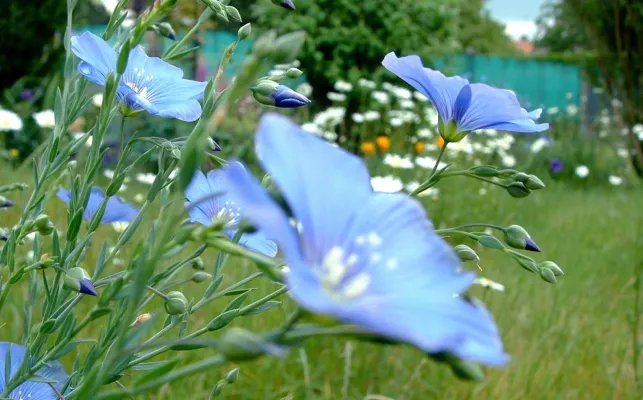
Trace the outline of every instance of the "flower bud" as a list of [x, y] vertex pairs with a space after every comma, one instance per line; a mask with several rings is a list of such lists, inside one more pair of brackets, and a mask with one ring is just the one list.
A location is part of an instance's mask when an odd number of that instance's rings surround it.
[[551, 261], [544, 261], [537, 266], [540, 268], [546, 268], [552, 270], [555, 276], [563, 276], [564, 274], [563, 270], [555, 263]]
[[242, 19], [239, 12], [235, 7], [231, 6], [225, 6], [225, 11], [228, 17], [233, 20], [240, 23], [242, 22]]
[[537, 273], [539, 271], [538, 267], [534, 261], [517, 257], [515, 259], [521, 267], [528, 271], [533, 273]]
[[469, 172], [473, 174], [474, 175], [482, 177], [494, 177], [498, 176], [498, 170], [496, 167], [488, 165], [479, 165], [481, 166], [476, 166], [469, 169]]
[[522, 198], [526, 197], [531, 193], [530, 189], [526, 188], [524, 184], [520, 182], [512, 182], [506, 186], [506, 189], [510, 196], [514, 197], [515, 198]]
[[63, 283], [65, 287], [73, 291], [89, 295], [96, 296], [97, 292], [87, 272], [82, 268], [78, 267], [74, 267], [67, 270], [63, 278]]
[[529, 179], [529, 175], [523, 172], [517, 172], [511, 177], [514, 181], [523, 183], [527, 181]]
[[160, 22], [162, 23], [154, 24], [149, 28], [162, 36], [166, 37], [172, 40], [176, 40], [176, 34], [174, 30], [171, 25], [167, 22]]
[[239, 373], [239, 369], [237, 368], [235, 368], [233, 369], [227, 373], [225, 379], [228, 384], [233, 384], [237, 380]]
[[268, 90], [270, 84], [265, 81], [254, 87], [253, 90], [253, 94], [256, 100], [262, 104], [269, 105], [281, 108], [295, 108], [310, 104], [310, 100], [304, 96], [283, 85], [279, 85], [272, 81], [268, 81], [276, 85], [270, 94], [265, 94]]
[[251, 89], [253, 93], [257, 93], [264, 96], [271, 96], [278, 88], [279, 84], [271, 80], [265, 79], [260, 81], [253, 87]]
[[541, 250], [531, 238], [525, 229], [518, 225], [512, 225], [504, 229], [504, 239], [507, 244], [512, 247], [518, 249], [522, 249], [536, 252], [540, 252]]
[[180, 315], [185, 313], [187, 306], [188, 302], [185, 296], [181, 292], [177, 291], [172, 291], [167, 294], [165, 302], [165, 308], [169, 315]]
[[139, 315], [138, 315], [135, 320], [130, 326], [131, 327], [137, 326], [142, 324], [146, 322], [152, 318], [152, 314], [150, 313], [144, 313]]
[[40, 214], [34, 221], [34, 225], [36, 229], [41, 235], [46, 236], [52, 234], [55, 228], [49, 217], [45, 214]]
[[10, 207], [14, 205], [13, 203], [4, 197], [2, 196], [0, 196], [0, 209]]
[[251, 32], [251, 25], [252, 24], [248, 23], [244, 25], [238, 30], [238, 36], [239, 40], [244, 40], [248, 38]]
[[463, 262], [472, 261], [479, 261], [480, 259], [479, 257], [473, 249], [466, 245], [462, 244], [455, 246], [454, 249], [456, 253], [460, 258]]
[[286, 72], [286, 77], [293, 79], [295, 79], [299, 77], [303, 74], [303, 72], [297, 68], [289, 68]]
[[551, 269], [544, 267], [540, 267], [539, 270], [539, 274], [542, 280], [543, 280], [549, 283], [556, 284], [557, 280], [554, 273]]
[[270, 1], [274, 4], [290, 10], [295, 10], [295, 6], [292, 0], [272, 0]]
[[208, 144], [211, 151], [221, 151], [221, 148], [218, 143], [215, 142], [212, 138], [208, 137]]
[[536, 176], [532, 174], [533, 175], [529, 175], [527, 180], [523, 182], [523, 183], [527, 189], [533, 190], [537, 190], [545, 188], [545, 184]]
[[208, 6], [212, 11], [216, 13], [219, 12], [224, 11], [224, 6], [217, 0], [203, 0], [204, 4]]
[[219, 350], [229, 361], [242, 361], [254, 359], [265, 353], [265, 342], [258, 336], [242, 328], [233, 327], [227, 330], [224, 334], [219, 343]]
[[196, 283], [200, 283], [206, 280], [207, 280], [211, 279], [212, 275], [208, 273], [200, 271], [195, 273], [194, 273], [191, 279], [192, 281]]
[[200, 271], [204, 271], [205, 269], [204, 263], [201, 257], [196, 257], [192, 262], [192, 263], [191, 267], [196, 270]]
[[55, 263], [56, 259], [57, 258], [49, 256], [47, 253], [45, 253], [41, 255], [40, 259], [41, 269], [44, 269], [50, 267]]

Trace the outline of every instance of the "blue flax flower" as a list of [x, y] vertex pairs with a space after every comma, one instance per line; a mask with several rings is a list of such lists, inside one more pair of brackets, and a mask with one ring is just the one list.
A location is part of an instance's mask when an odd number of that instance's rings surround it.
[[[185, 121], [194, 121], [200, 117], [202, 110], [199, 101], [202, 97], [207, 83], [184, 79], [182, 70], [156, 57], [148, 57], [139, 45], [130, 52], [126, 70], [123, 74], [117, 92], [118, 99], [122, 101], [133, 112], [145, 110], [151, 114], [179, 119]], [[88, 31], [79, 36], [71, 37], [72, 52], [81, 60], [77, 69], [90, 81], [100, 85], [104, 85], [108, 74], [116, 70], [118, 55], [114, 49], [102, 39]]]
[[[0, 342], [0, 374], [0, 392], [3, 392], [7, 383], [5, 380], [5, 371], [9, 370], [9, 380], [17, 373], [19, 367], [23, 361], [27, 354], [27, 349], [22, 346], [7, 342]], [[18, 386], [8, 395], [8, 399], [35, 400], [58, 400], [58, 396], [48, 383], [40, 382], [26, 381]], [[59, 361], [49, 362], [35, 373], [38, 376], [51, 379], [57, 382], [52, 384], [60, 394], [69, 377]], [[6, 365], [8, 352], [10, 355], [10, 366]]]
[[300, 129], [285, 117], [269, 114], [261, 120], [256, 140], [256, 150], [261, 163], [281, 191], [297, 222], [292, 221], [254, 179], [238, 164], [232, 164], [224, 169], [230, 185], [230, 195], [254, 224], [277, 242], [284, 253], [290, 269], [285, 278], [291, 296], [304, 308], [314, 313], [330, 316], [388, 338], [411, 344], [429, 353], [450, 351], [462, 358], [499, 366], [507, 361], [497, 328], [490, 314], [481, 306], [468, 301], [459, 295], [471, 285], [474, 279], [473, 273], [459, 271], [459, 259], [452, 249], [436, 234], [421, 205], [407, 195], [373, 192], [367, 168], [359, 158]]
[[495, 129], [516, 132], [540, 132], [548, 129], [549, 123], [538, 124], [534, 121], [539, 118], [541, 113], [540, 109], [529, 112], [522, 108], [513, 92], [505, 89], [500, 89], [479, 83], [470, 84], [468, 80], [457, 76], [447, 77], [440, 72], [424, 67], [419, 57], [414, 55], [398, 58], [395, 53], [389, 53], [382, 62], [383, 66], [422, 93], [431, 101], [436, 108], [440, 117], [440, 133], [446, 141], [459, 141], [469, 132], [481, 129]]
[[274, 101], [274, 106], [282, 108], [295, 108], [310, 104], [311, 101], [308, 98], [284, 85], [278, 85], [276, 89], [269, 97]]
[[[184, 204], [188, 209], [191, 221], [207, 226], [213, 225], [214, 220], [225, 224], [226, 233], [231, 239], [236, 234], [238, 225], [243, 215], [243, 210], [228, 197], [227, 193], [229, 184], [222, 170], [210, 170], [207, 175], [197, 169], [192, 180], [184, 192], [188, 201]], [[271, 257], [275, 256], [277, 252], [277, 247], [275, 243], [267, 238], [262, 232], [249, 234], [242, 234], [239, 243], [251, 249]], [[239, 163], [239, 168], [243, 169]]]
[[[101, 224], [116, 222], [130, 222], [135, 219], [139, 211], [136, 207], [115, 196], [108, 199], [104, 214], [101, 220]], [[99, 208], [105, 198], [103, 191], [98, 187], [92, 187], [88, 202], [83, 214], [83, 218], [88, 221], [91, 220], [94, 215]], [[71, 192], [65, 189], [59, 189], [57, 196], [62, 200], [68, 204], [71, 200]]]

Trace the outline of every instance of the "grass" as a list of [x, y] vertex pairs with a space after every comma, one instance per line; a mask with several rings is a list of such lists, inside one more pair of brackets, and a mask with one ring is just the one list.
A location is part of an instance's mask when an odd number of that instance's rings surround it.
[[[241, 365], [238, 382], [225, 388], [219, 397], [230, 399], [487, 399], [502, 400], [525, 399], [541, 400], [562, 399], [639, 399], [642, 393], [635, 388], [630, 317], [633, 308], [635, 270], [643, 260], [640, 239], [643, 223], [640, 206], [643, 190], [620, 188], [579, 190], [556, 185], [522, 200], [511, 199], [506, 193], [491, 188], [486, 196], [479, 195], [476, 184], [462, 178], [442, 182], [440, 201], [427, 200], [428, 213], [438, 227], [454, 226], [466, 222], [489, 222], [505, 225], [516, 223], [525, 227], [543, 250], [538, 260], [555, 260], [567, 274], [555, 285], [551, 285], [522, 269], [509, 258], [496, 251], [479, 249], [481, 275], [506, 285], [506, 293], [488, 292], [481, 288], [473, 289], [474, 294], [483, 299], [495, 316], [512, 362], [503, 369], [486, 369], [487, 381], [474, 384], [457, 381], [448, 369], [432, 362], [414, 349], [322, 338], [309, 341], [300, 351], [293, 351], [283, 359], [265, 358]], [[211, 389], [234, 364], [164, 386], [156, 392], [139, 398], [152, 399], [207, 399]], [[22, 302], [28, 297], [25, 285], [10, 294], [10, 304], [0, 316], [0, 339], [20, 342], [22, 327]], [[292, 305], [286, 300], [286, 307], [239, 319], [232, 324], [260, 331], [276, 327], [284, 321]], [[189, 331], [201, 328], [233, 299], [225, 296], [192, 316]], [[234, 262], [226, 267], [223, 287], [255, 271], [250, 263]], [[59, 228], [65, 225], [65, 216], [60, 201], [51, 198], [47, 208]], [[274, 289], [274, 284], [264, 280], [257, 280], [246, 286], [258, 288], [251, 301]], [[181, 287], [187, 297], [199, 298], [207, 284], [190, 283]], [[187, 361], [214, 355], [211, 349], [180, 353]], [[98, 235], [113, 244], [116, 236], [109, 226], [101, 227]], [[164, 312], [161, 303], [153, 301], [145, 311], [158, 314], [162, 323]], [[16, 215], [0, 212], [0, 226], [10, 226]], [[86, 264], [90, 268], [101, 244], [97, 241], [87, 257]], [[91, 326], [81, 337], [96, 337], [101, 326]], [[208, 251], [203, 258], [211, 270], [216, 253]], [[17, 180], [10, 174], [2, 174], [0, 184]], [[87, 310], [95, 300], [85, 297], [83, 307]], [[75, 353], [62, 360], [70, 368]], [[28, 183], [29, 174], [21, 178]]]

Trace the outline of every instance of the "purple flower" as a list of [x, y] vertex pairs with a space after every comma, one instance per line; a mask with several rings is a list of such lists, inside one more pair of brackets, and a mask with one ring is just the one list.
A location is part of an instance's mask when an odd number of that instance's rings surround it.
[[28, 101], [32, 99], [34, 94], [33, 95], [33, 91], [29, 89], [24, 89], [20, 94], [21, 99], [25, 101]]
[[232, 163], [224, 169], [228, 181], [230, 197], [256, 226], [277, 241], [283, 251], [290, 270], [284, 276], [291, 296], [304, 308], [313, 313], [330, 316], [390, 339], [411, 344], [429, 353], [452, 352], [461, 358], [496, 365], [503, 365], [507, 360], [498, 331], [491, 316], [482, 306], [459, 295], [471, 285], [475, 277], [473, 273], [459, 271], [459, 257], [435, 232], [420, 203], [404, 194], [378, 193], [372, 190], [368, 171], [360, 158], [340, 149], [305, 131], [284, 117], [274, 114], [268, 114], [261, 119], [256, 139], [256, 151], [262, 165], [280, 190], [293, 214], [292, 221], [253, 177], [249, 176], [239, 163]]
[[548, 129], [548, 123], [537, 124], [533, 121], [540, 116], [541, 110], [535, 110], [530, 113], [521, 107], [514, 93], [509, 90], [494, 88], [485, 84], [477, 83], [470, 84], [468, 80], [457, 76], [447, 77], [440, 72], [424, 67], [419, 57], [414, 55], [398, 58], [394, 53], [390, 53], [384, 58], [382, 65], [426, 96], [436, 108], [440, 117], [440, 133], [446, 140], [455, 141], [461, 140], [469, 132], [481, 129], [495, 129], [516, 132], [539, 132]]
[[[243, 216], [243, 209], [230, 199], [227, 194], [229, 183], [221, 170], [212, 170], [206, 175], [198, 169], [184, 193], [188, 201], [184, 204], [189, 209], [190, 221], [207, 226], [213, 225], [214, 219], [224, 224], [227, 236], [231, 238], [235, 236], [240, 221]], [[277, 255], [277, 247], [274, 242], [266, 238], [262, 232], [243, 234], [238, 242], [251, 249], [271, 257]]]
[[[101, 220], [101, 224], [116, 222], [130, 222], [135, 219], [139, 211], [136, 207], [115, 196], [108, 198], [104, 214]], [[83, 218], [88, 221], [91, 220], [94, 215], [98, 210], [105, 198], [103, 191], [98, 187], [92, 187], [89, 199], [83, 214]], [[62, 200], [68, 204], [71, 200], [71, 192], [65, 189], [59, 189], [57, 196]]]
[[252, 88], [253, 95], [257, 101], [263, 104], [283, 108], [295, 108], [307, 105], [311, 102], [308, 98], [284, 85], [277, 84], [276, 82], [268, 80], [261, 81], [257, 86]]
[[[184, 79], [182, 70], [156, 57], [148, 57], [139, 45], [130, 52], [127, 68], [122, 76], [117, 92], [118, 98], [134, 112], [144, 110], [153, 115], [174, 118], [185, 121], [195, 121], [201, 116], [202, 110], [199, 101], [203, 96], [206, 83]], [[79, 36], [72, 37], [71, 41], [73, 53], [82, 60], [78, 66], [78, 70], [89, 80], [100, 85], [104, 85], [108, 74], [115, 71], [118, 55], [104, 40], [88, 31]]]
[[561, 172], [564, 166], [564, 164], [562, 160], [558, 159], [552, 159], [550, 163], [550, 168], [551, 172], [556, 173], [557, 173]]
[[[26, 381], [19, 385], [6, 395], [10, 399], [57, 400], [59, 397], [55, 391], [61, 392], [66, 382], [69, 378], [61, 363], [57, 361], [51, 361], [44, 364], [42, 368], [35, 372], [37, 376], [49, 379], [56, 383], [49, 383], [33, 381]], [[16, 374], [25, 357], [28, 357], [27, 349], [23, 346], [8, 342], [0, 342], [0, 392], [3, 392], [7, 383], [7, 378], [10, 379]], [[56, 391], [53, 390], [51, 386], [55, 387]], [[8, 371], [8, 377], [4, 374]], [[11, 365], [6, 365], [8, 361]]]

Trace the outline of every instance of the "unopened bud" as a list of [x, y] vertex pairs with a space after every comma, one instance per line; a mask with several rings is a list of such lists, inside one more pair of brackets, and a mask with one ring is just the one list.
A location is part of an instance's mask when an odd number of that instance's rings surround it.
[[200, 271], [204, 271], [205, 269], [204, 263], [201, 257], [196, 257], [192, 262], [192, 263], [191, 267], [196, 270]]
[[192, 281], [196, 283], [200, 283], [207, 280], [211, 279], [212, 275], [209, 275], [211, 274], [204, 272], [201, 271], [194, 273], [191, 279]]
[[152, 314], [150, 313], [144, 313], [139, 315], [138, 315], [135, 320], [130, 326], [131, 327], [137, 326], [142, 324], [146, 322], [152, 318]]
[[4, 197], [2, 196], [0, 196], [0, 209], [10, 207], [14, 205], [13, 203]]
[[274, 4], [290, 10], [295, 10], [295, 6], [292, 0], [272, 0], [270, 1]]
[[479, 261], [480, 259], [479, 257], [473, 249], [466, 245], [462, 244], [455, 246], [454, 249], [459, 257], [463, 262], [472, 261]]
[[529, 175], [527, 180], [523, 182], [523, 183], [527, 189], [533, 190], [537, 190], [545, 188], [545, 185], [537, 176], [533, 175]]
[[251, 32], [251, 25], [252, 24], [248, 23], [244, 25], [238, 30], [238, 36], [239, 40], [244, 40], [248, 38]]
[[494, 177], [498, 176], [498, 170], [496, 167], [488, 165], [482, 165], [480, 166], [476, 166], [469, 169], [469, 172], [474, 175], [482, 177]]
[[526, 187], [523, 183], [519, 182], [512, 182], [506, 186], [506, 189], [509, 195], [515, 198], [523, 198], [528, 196], [531, 192], [531, 190]]
[[160, 22], [162, 23], [155, 24], [150, 27], [150, 30], [152, 30], [159, 34], [172, 40], [176, 40], [176, 34], [174, 30], [171, 25], [167, 22]]
[[536, 264], [533, 260], [525, 259], [518, 257], [515, 258], [515, 259], [521, 267], [530, 272], [534, 273], [538, 273], [539, 270], [537, 265]]
[[232, 383], [236, 382], [237, 379], [239, 374], [239, 369], [237, 368], [232, 369], [234, 370], [229, 371], [226, 375], [225, 379], [228, 384], [232, 384]]
[[554, 273], [551, 269], [545, 267], [541, 267], [540, 266], [539, 271], [540, 278], [549, 283], [555, 284], [558, 282]]
[[165, 302], [165, 308], [169, 315], [180, 315], [185, 313], [187, 306], [188, 302], [185, 296], [181, 292], [177, 291], [172, 291], [167, 294]]
[[228, 17], [231, 19], [240, 23], [242, 22], [242, 19], [239, 12], [235, 7], [231, 6], [225, 6], [225, 11]]
[[257, 93], [264, 96], [270, 96], [276, 91], [279, 84], [271, 80], [265, 79], [260, 81], [253, 87], [251, 89], [253, 93]]
[[46, 236], [50, 235], [54, 232], [55, 227], [48, 216], [49, 215], [43, 214], [39, 214], [34, 221], [34, 225], [36, 229], [41, 235]]
[[513, 180], [519, 182], [523, 183], [527, 181], [529, 179], [529, 175], [523, 172], [516, 172], [512, 177]]
[[97, 292], [87, 272], [83, 268], [79, 267], [74, 267], [67, 270], [63, 278], [63, 283], [65, 287], [73, 291], [89, 295], [96, 296]]
[[540, 252], [541, 250], [531, 238], [525, 229], [518, 225], [512, 225], [504, 229], [504, 239], [507, 244], [512, 247], [518, 249], [522, 249], [536, 252]]
[[208, 137], [208, 144], [211, 151], [221, 151], [221, 148], [219, 144], [212, 139], [213, 138]]
[[52, 266], [56, 260], [54, 257], [50, 257], [47, 253], [44, 253], [40, 258], [41, 269], [47, 268]]
[[206, 5], [213, 11], [216, 13], [217, 12], [225, 11], [224, 10], [224, 6], [217, 0], [203, 0]]
[[303, 74], [303, 72], [297, 68], [289, 68], [286, 72], [286, 77], [293, 79], [295, 79], [299, 77]]
[[551, 261], [545, 261], [539, 264], [539, 268], [546, 268], [552, 270], [555, 276], [563, 276], [564, 274], [563, 270], [555, 263]]

